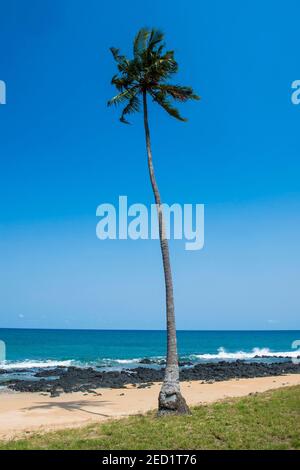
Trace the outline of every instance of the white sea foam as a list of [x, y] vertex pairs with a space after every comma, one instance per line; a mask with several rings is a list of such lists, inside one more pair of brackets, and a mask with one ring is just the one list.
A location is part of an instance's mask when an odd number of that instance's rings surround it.
[[190, 356], [197, 359], [206, 360], [235, 360], [239, 359], [243, 360], [252, 359], [256, 357], [271, 357], [297, 358], [300, 354], [300, 350], [288, 351], [272, 351], [268, 348], [253, 348], [252, 351], [248, 352], [243, 351], [231, 352], [226, 351], [223, 347], [220, 347], [217, 354], [197, 354]]
[[42, 368], [57, 367], [62, 366], [67, 367], [73, 365], [73, 361], [71, 360], [57, 361], [53, 360], [37, 361], [27, 360], [22, 361], [8, 362], [6, 361], [0, 362], [0, 368], [2, 368], [6, 370], [17, 369], [23, 369]]
[[134, 363], [139, 363], [141, 359], [137, 358], [133, 358], [135, 359], [112, 359], [109, 361], [114, 362], [115, 362], [119, 364], [125, 364], [129, 363], [127, 364]]
[[[142, 358], [124, 359], [117, 359], [105, 358], [90, 362], [83, 362], [72, 360], [33, 360], [11, 361], [6, 361], [0, 362], [0, 369], [10, 370], [17, 369], [51, 368], [58, 367], [67, 367], [71, 366], [84, 367], [88, 367], [92, 366], [97, 367], [106, 367], [104, 366], [114, 367], [117, 363], [121, 366], [132, 365], [141, 363]], [[181, 360], [201, 361], [232, 360], [250, 360], [256, 358], [278, 358], [280, 357], [290, 359], [300, 357], [300, 350], [286, 351], [272, 351], [268, 348], [254, 348], [249, 352], [241, 350], [240, 351], [232, 352], [226, 351], [224, 347], [220, 347], [217, 353], [209, 353], [185, 355]], [[149, 357], [153, 362], [159, 364], [162, 359], [165, 359], [161, 356]]]
[[113, 359], [109, 360], [109, 361], [120, 364], [132, 364], [139, 363], [143, 364], [143, 360], [146, 359], [152, 360], [154, 364], [159, 362], [165, 359], [166, 358], [162, 356], [148, 357], [144, 357], [129, 359]]

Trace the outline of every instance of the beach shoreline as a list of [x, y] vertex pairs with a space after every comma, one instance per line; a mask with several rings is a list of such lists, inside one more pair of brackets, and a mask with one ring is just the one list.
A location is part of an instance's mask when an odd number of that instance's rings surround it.
[[[33, 369], [31, 377], [27, 376], [29, 370], [23, 369], [6, 371], [2, 369], [2, 385], [6, 385], [9, 389], [21, 392], [37, 392], [49, 394], [53, 398], [63, 393], [84, 392], [89, 393], [99, 388], [123, 388], [131, 385], [138, 388], [146, 388], [155, 383], [163, 381], [165, 372], [164, 367], [155, 368], [151, 366], [140, 366], [130, 369], [124, 368], [120, 370], [105, 370], [93, 367], [63, 367], [39, 369]], [[300, 374], [300, 364], [290, 361], [268, 363], [262, 362], [250, 362], [238, 360], [234, 361], [223, 361], [211, 363], [202, 363], [180, 367], [180, 381], [185, 382], [193, 381], [214, 382], [236, 379], [277, 376], [289, 374]]]
[[[116, 419], [132, 415], [143, 414], [156, 408], [158, 395], [161, 383], [157, 382], [145, 388], [136, 388], [131, 385], [121, 388], [98, 388], [89, 393], [81, 392], [63, 393], [59, 396], [52, 398], [43, 393], [21, 392], [2, 390], [0, 397], [0, 440], [6, 440], [27, 436], [32, 433], [79, 427], [111, 419]], [[211, 403], [217, 401], [236, 397], [240, 397], [288, 386], [300, 385], [300, 374], [290, 374], [288, 375], [234, 379], [209, 383], [205, 383], [198, 381], [186, 381], [181, 384], [183, 394], [190, 406]]]

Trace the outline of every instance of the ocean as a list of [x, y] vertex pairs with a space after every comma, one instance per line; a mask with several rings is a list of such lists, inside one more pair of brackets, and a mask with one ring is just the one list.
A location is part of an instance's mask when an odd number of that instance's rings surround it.
[[[6, 346], [6, 360], [0, 363], [0, 368], [10, 369], [21, 368], [31, 369], [44, 367], [67, 366], [91, 366], [103, 368], [110, 368], [135, 367], [144, 358], [151, 359], [154, 365], [165, 358], [166, 342], [166, 335], [165, 331], [93, 330], [50, 330], [28, 329], [0, 329], [0, 340], [4, 341]], [[194, 363], [225, 360], [230, 361], [238, 359], [250, 361], [275, 361], [295, 358], [300, 354], [300, 350], [293, 349], [292, 344], [295, 340], [300, 340], [300, 331], [178, 331], [178, 346], [181, 361], [189, 361]]]

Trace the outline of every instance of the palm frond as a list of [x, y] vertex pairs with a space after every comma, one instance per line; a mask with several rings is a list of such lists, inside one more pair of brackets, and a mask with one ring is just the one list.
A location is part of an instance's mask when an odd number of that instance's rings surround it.
[[117, 63], [117, 65], [119, 72], [123, 73], [125, 72], [126, 74], [126, 69], [128, 66], [129, 62], [126, 57], [127, 56], [121, 55], [119, 54], [120, 50], [118, 48], [112, 47], [111, 46], [110, 50], [114, 58]]
[[157, 29], [152, 29], [150, 35], [148, 45], [149, 49], [153, 50], [155, 46], [156, 46], [161, 42], [163, 41], [164, 37], [164, 36], [163, 32]]
[[150, 91], [150, 94], [155, 102], [157, 102], [168, 114], [177, 119], [186, 123], [187, 119], [182, 117], [180, 114], [178, 109], [173, 106], [166, 96], [165, 93], [160, 92], [156, 92]]
[[112, 77], [111, 84], [116, 86], [114, 87], [116, 87], [118, 91], [122, 91], [130, 85], [130, 83], [126, 77], [119, 77], [117, 74]]
[[108, 101], [108, 106], [121, 104], [125, 106], [120, 117], [121, 122], [128, 123], [125, 116], [134, 112], [138, 112], [140, 108], [139, 97], [145, 91], [170, 115], [178, 120], [185, 121], [177, 108], [173, 106], [172, 101], [183, 102], [200, 99], [191, 87], [169, 84], [170, 79], [178, 70], [178, 64], [174, 56], [174, 50], [165, 50], [164, 38], [164, 34], [158, 29], [141, 28], [138, 32], [134, 39], [133, 46], [133, 58], [129, 59], [125, 56], [121, 54], [119, 49], [114, 47], [110, 48], [113, 57], [117, 64], [118, 73], [113, 76], [111, 82], [116, 88], [118, 92], [113, 98]]
[[150, 34], [150, 33], [149, 29], [145, 28], [141, 28], [138, 32], [134, 40], [133, 47], [133, 49], [134, 57], [137, 58], [146, 50], [147, 46], [147, 40]]
[[113, 47], [111, 47], [110, 50], [116, 62], [121, 62], [119, 61], [123, 60], [124, 56], [119, 55], [120, 49]]
[[129, 102], [123, 110], [120, 119], [120, 121], [125, 124], [131, 124], [125, 119], [125, 115], [130, 114], [132, 114], [136, 112], [139, 112], [140, 108], [140, 101], [137, 95], [134, 95], [129, 101]]
[[162, 91], [165, 92], [169, 95], [175, 100], [184, 102], [190, 99], [196, 100], [200, 100], [200, 97], [194, 93], [192, 88], [190, 87], [177, 85], [165, 84], [161, 84], [157, 87]]
[[129, 100], [137, 93], [137, 89], [136, 92], [133, 86], [131, 89], [127, 89], [115, 96], [107, 102], [108, 107], [109, 106], [114, 105], [118, 105], [127, 100]]
[[159, 62], [160, 64], [160, 68], [162, 72], [162, 77], [165, 79], [174, 74], [178, 71], [178, 64], [174, 57], [174, 51], [170, 50], [165, 53], [165, 54], [160, 56]]

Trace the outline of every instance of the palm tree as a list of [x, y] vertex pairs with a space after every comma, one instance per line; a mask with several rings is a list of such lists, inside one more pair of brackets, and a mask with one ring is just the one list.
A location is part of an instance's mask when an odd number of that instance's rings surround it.
[[174, 58], [174, 51], [170, 50], [165, 51], [164, 36], [162, 32], [156, 29], [143, 28], [136, 35], [133, 45], [133, 59], [128, 59], [115, 48], [110, 49], [117, 64], [118, 72], [112, 79], [112, 84], [117, 88], [118, 94], [108, 101], [108, 105], [124, 105], [120, 119], [122, 123], [129, 124], [125, 117], [139, 111], [142, 99], [149, 174], [158, 214], [160, 242], [165, 280], [166, 302], [167, 337], [167, 358], [164, 381], [159, 396], [159, 414], [176, 413], [189, 413], [189, 409], [180, 391], [179, 374], [173, 291], [173, 286], [168, 241], [165, 235], [165, 224], [160, 195], [154, 172], [148, 118], [147, 96], [150, 96], [154, 102], [158, 104], [171, 116], [181, 121], [186, 121], [172, 104], [172, 100], [184, 102], [190, 99], [198, 100], [199, 98], [190, 87], [175, 85], [168, 83], [168, 79], [178, 71], [178, 65]]

